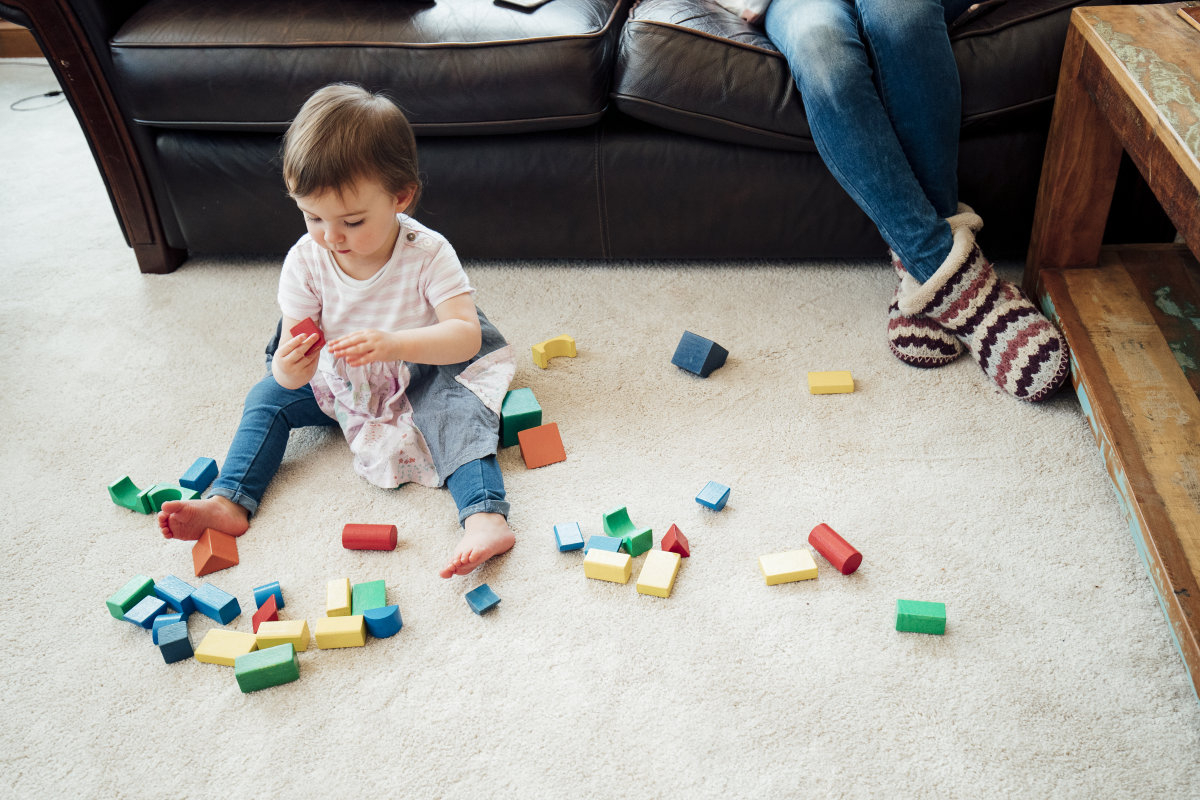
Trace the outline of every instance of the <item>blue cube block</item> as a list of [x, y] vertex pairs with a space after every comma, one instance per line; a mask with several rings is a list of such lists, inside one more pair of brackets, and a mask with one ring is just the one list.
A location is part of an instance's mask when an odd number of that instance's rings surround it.
[[622, 538], [605, 536], [592, 536], [588, 539], [585, 552], [589, 551], [594, 548], [612, 552], [619, 552], [623, 541]]
[[563, 552], [582, 549], [585, 544], [579, 523], [562, 523], [554, 526], [554, 533], [559, 551]]
[[166, 611], [166, 603], [157, 597], [147, 596], [140, 601], [124, 615], [123, 619], [134, 624], [146, 629], [151, 629], [154, 619]]
[[165, 578], [154, 583], [154, 592], [156, 596], [163, 600], [176, 610], [185, 614], [190, 614], [196, 609], [191, 597], [196, 588], [174, 575], [169, 575]]
[[219, 472], [216, 460], [209, 458], [201, 457], [196, 460], [179, 481], [181, 486], [201, 493], [210, 486], [217, 476]]
[[194, 653], [189, 634], [187, 622], [177, 622], [160, 629], [158, 633], [158, 644], [165, 663], [173, 663], [193, 657]]
[[259, 587], [257, 587], [253, 590], [256, 604], [256, 608], [261, 608], [271, 595], [275, 595], [277, 608], [281, 609], [285, 606], [279, 582], [276, 581]]
[[223, 624], [227, 624], [241, 614], [240, 606], [236, 598], [211, 584], [205, 583], [195, 590], [192, 597], [197, 611]]
[[159, 644], [159, 630], [167, 625], [182, 621], [186, 622], [188, 615], [180, 613], [163, 613], [156, 617], [153, 622], [151, 628], [153, 644]]
[[672, 359], [672, 363], [685, 370], [705, 378], [724, 364], [729, 352], [724, 348], [710, 340], [685, 330]]
[[710, 480], [695, 498], [696, 502], [709, 508], [718, 511], [722, 509], [726, 504], [728, 500], [730, 492], [730, 488]]
[[477, 614], [482, 614], [495, 606], [500, 602], [500, 598], [491, 590], [489, 586], [485, 583], [465, 595], [466, 600], [473, 611]]
[[397, 605], [391, 605], [383, 607], [370, 609], [363, 612], [364, 620], [368, 631], [373, 638], [387, 638], [399, 632], [403, 625], [401, 615]]

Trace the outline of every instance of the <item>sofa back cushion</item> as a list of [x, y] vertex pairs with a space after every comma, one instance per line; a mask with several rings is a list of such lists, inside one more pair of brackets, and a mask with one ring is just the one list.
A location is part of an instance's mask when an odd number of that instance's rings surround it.
[[439, 0], [435, 3], [389, 0], [150, 0], [119, 29], [110, 42], [122, 103], [139, 124], [178, 129], [282, 131], [311, 92], [331, 82], [346, 81], [386, 92], [402, 106], [419, 135], [482, 134], [556, 129], [587, 125], [598, 119], [607, 106], [619, 30], [625, 16], [625, 0], [556, 0], [532, 12], [500, 6], [489, 0]]

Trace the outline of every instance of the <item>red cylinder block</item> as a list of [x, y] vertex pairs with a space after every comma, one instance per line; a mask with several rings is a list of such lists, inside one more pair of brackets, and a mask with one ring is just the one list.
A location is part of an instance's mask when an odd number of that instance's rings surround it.
[[816, 526], [810, 533], [808, 539], [809, 544], [840, 571], [844, 576], [852, 573], [861, 565], [862, 555], [831, 528], [822, 522]]
[[342, 538], [343, 547], [347, 549], [366, 550], [395, 550], [397, 543], [397, 529], [396, 525], [346, 524], [343, 529]]

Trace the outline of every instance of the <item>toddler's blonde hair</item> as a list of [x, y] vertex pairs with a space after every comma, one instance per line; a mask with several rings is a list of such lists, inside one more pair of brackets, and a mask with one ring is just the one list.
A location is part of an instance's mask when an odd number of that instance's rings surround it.
[[421, 189], [415, 140], [412, 128], [401, 110], [385, 95], [368, 91], [358, 85], [339, 83], [326, 86], [314, 93], [304, 104], [284, 135], [283, 176], [290, 197], [300, 198], [332, 190], [341, 193], [359, 180], [376, 180], [389, 194], [396, 195], [414, 187], [415, 192], [409, 211], [416, 207]]

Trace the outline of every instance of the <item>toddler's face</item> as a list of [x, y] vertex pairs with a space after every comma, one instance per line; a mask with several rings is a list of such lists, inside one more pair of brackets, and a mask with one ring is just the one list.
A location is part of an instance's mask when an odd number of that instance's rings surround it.
[[389, 194], [379, 183], [371, 180], [359, 180], [339, 192], [332, 189], [298, 198], [296, 202], [304, 216], [309, 234], [317, 244], [331, 251], [337, 264], [351, 277], [363, 279], [377, 272], [387, 261], [394, 247], [399, 228], [396, 213], [405, 211], [412, 199], [415, 190], [407, 190], [399, 196]]

